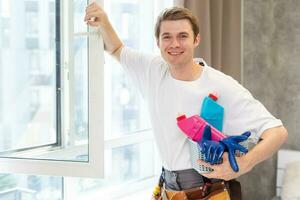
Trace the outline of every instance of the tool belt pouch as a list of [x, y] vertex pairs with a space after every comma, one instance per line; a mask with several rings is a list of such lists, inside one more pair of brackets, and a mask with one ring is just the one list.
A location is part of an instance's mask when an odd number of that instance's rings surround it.
[[214, 183], [207, 187], [206, 186], [201, 188], [193, 188], [188, 190], [180, 191], [175, 191], [163, 189], [162, 196], [161, 200], [230, 200], [229, 192], [228, 191], [224, 182], [216, 182], [218, 183]]

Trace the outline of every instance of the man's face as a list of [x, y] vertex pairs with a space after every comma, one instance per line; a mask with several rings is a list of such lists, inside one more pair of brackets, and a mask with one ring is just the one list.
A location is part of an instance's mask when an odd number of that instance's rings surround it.
[[194, 56], [194, 48], [198, 45], [200, 41], [200, 37], [198, 34], [195, 40], [194, 35], [190, 22], [186, 19], [180, 20], [174, 20], [162, 21], [160, 28], [160, 34], [158, 39], [157, 44], [160, 49], [162, 57], [173, 67], [179, 67], [184, 66], [192, 61]]

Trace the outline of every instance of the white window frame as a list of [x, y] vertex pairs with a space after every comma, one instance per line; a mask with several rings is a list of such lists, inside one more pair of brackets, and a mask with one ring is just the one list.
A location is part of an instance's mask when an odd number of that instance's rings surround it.
[[[88, 54], [89, 65], [88, 68], [88, 116], [89, 120], [88, 127], [89, 132], [88, 143], [88, 161], [84, 162], [55, 160], [50, 160], [10, 157], [0, 157], [0, 173], [7, 173], [37, 174], [55, 176], [68, 176], [85, 177], [102, 178], [104, 175], [104, 99], [102, 98], [104, 93], [104, 47], [102, 38], [99, 29], [90, 28], [88, 32], [80, 34], [88, 36], [89, 45]], [[72, 88], [72, 78], [67, 79], [72, 69], [72, 54], [71, 54], [73, 34], [73, 29], [74, 25], [73, 20], [73, 0], [65, 0], [60, 2], [61, 4], [61, 30], [62, 45], [61, 49], [62, 53], [61, 57], [62, 63], [62, 68], [61, 73], [63, 77], [63, 82], [61, 90], [62, 94], [69, 95], [70, 88]], [[62, 136], [64, 136], [73, 128], [69, 126], [72, 114], [72, 109], [70, 109], [73, 100], [71, 95], [70, 99], [64, 98], [62, 109], [64, 110], [62, 117], [63, 121]], [[45, 148], [38, 150], [41, 151], [48, 152], [49, 148]], [[99, 4], [103, 5], [102, 0], [94, 0]], [[58, 155], [62, 150], [57, 150]]]

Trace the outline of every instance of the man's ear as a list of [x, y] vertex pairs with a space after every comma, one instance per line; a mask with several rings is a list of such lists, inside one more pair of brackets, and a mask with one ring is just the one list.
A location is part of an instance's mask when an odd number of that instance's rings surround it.
[[200, 43], [201, 39], [200, 34], [198, 34], [195, 39], [194, 44], [196, 48]]

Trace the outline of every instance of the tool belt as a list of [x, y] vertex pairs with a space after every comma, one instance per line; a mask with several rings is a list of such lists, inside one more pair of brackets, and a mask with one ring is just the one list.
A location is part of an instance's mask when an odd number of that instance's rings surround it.
[[[153, 197], [153, 199], [158, 200], [242, 200], [240, 183], [235, 180], [227, 181], [212, 179], [214, 180], [210, 180], [204, 177], [200, 174], [195, 175], [192, 169], [177, 172], [173, 172], [175, 178], [181, 178], [177, 187], [169, 183], [174, 181], [168, 175], [169, 171], [163, 169], [162, 174], [160, 178], [159, 185], [159, 191]], [[192, 177], [186, 174], [193, 174], [193, 179]], [[202, 179], [202, 183], [199, 179], [199, 175]], [[199, 181], [199, 184], [197, 185], [195, 180]], [[190, 184], [180, 184], [181, 182], [185, 183], [185, 182]], [[197, 187], [188, 187], [190, 186], [195, 186]]]
[[164, 200], [230, 200], [230, 197], [224, 181], [220, 182], [214, 183], [208, 186], [201, 187], [180, 191], [175, 191], [164, 189], [162, 191], [161, 199]]

